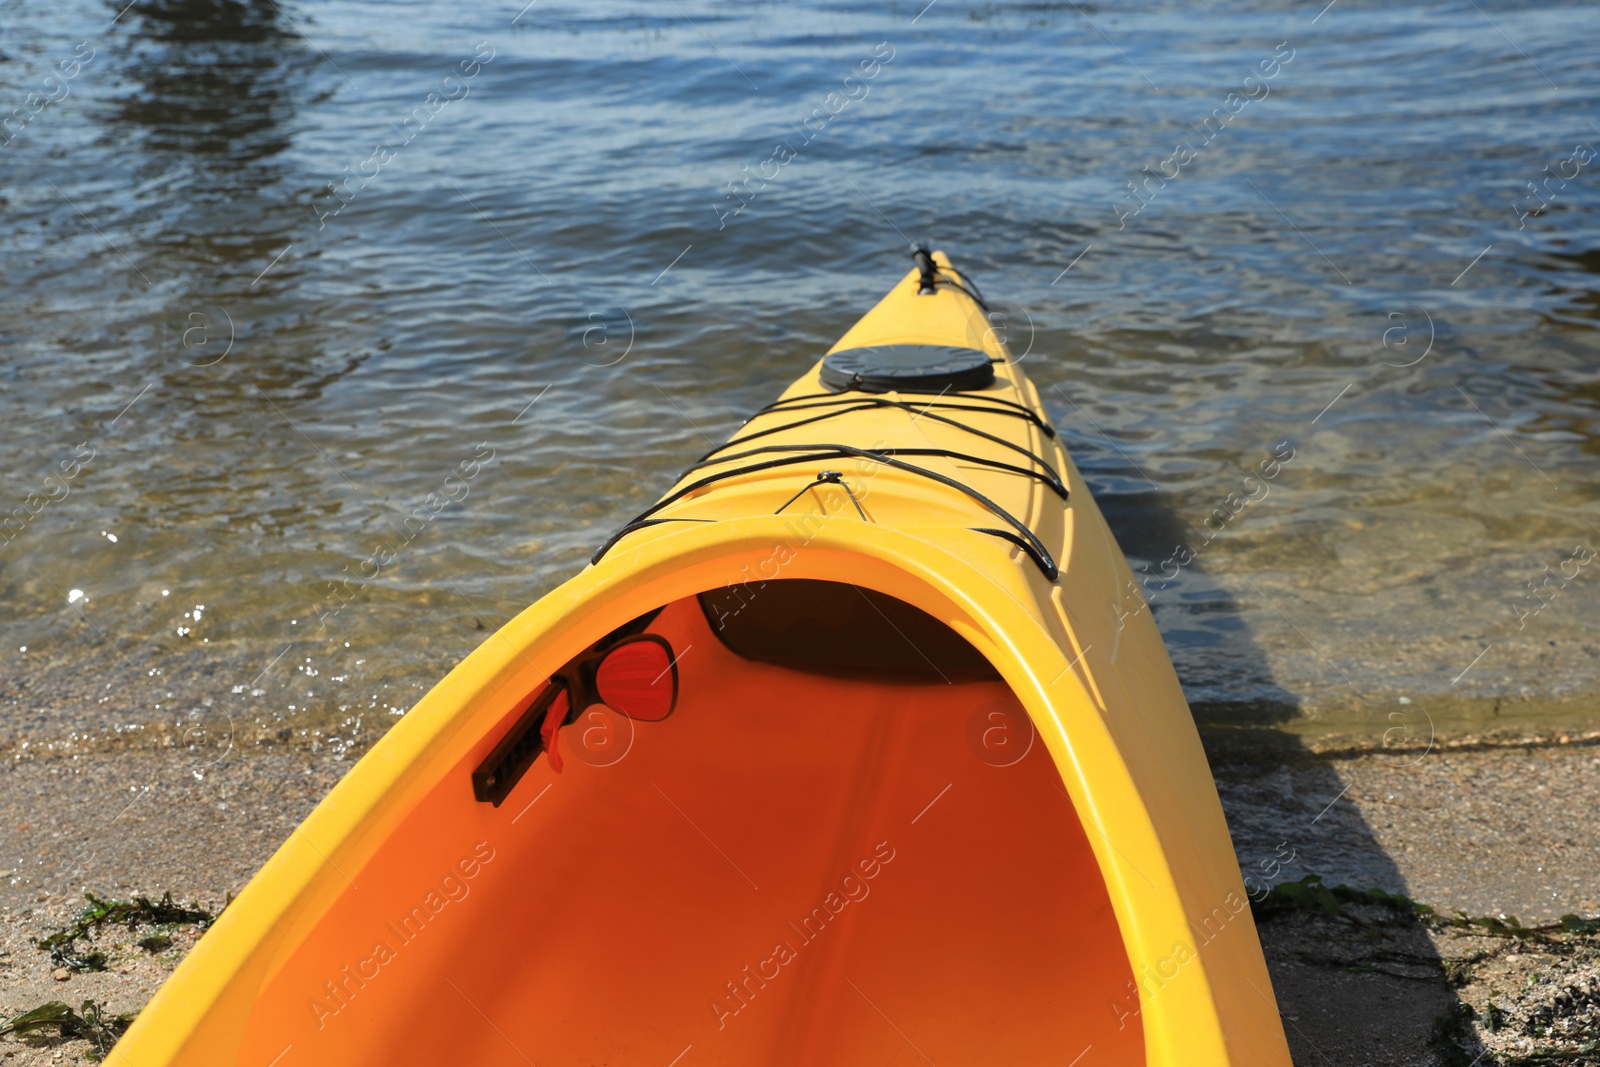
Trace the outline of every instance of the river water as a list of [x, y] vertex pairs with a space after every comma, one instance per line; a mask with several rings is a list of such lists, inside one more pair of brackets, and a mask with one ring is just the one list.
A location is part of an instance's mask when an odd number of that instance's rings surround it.
[[[68, 0], [0, 6], [0, 153], [0, 470], [11, 523], [0, 537], [0, 741], [37, 744], [229, 718], [369, 740], [497, 625], [580, 568], [597, 543], [666, 488], [679, 470], [802, 371], [905, 271], [910, 240], [944, 248], [982, 284], [1147, 587], [1191, 700], [1207, 721], [1361, 730], [1424, 710], [1444, 732], [1471, 733], [1517, 717], [1580, 726], [1594, 719], [1600, 494], [1600, 94], [1593, 58], [1600, 8], [1575, 2], [1069, 3], [506, 4]], [[398, 561], [338, 602], [327, 588], [397, 541]], [[1293, 455], [1271, 479], [1244, 480], [1274, 455]], [[451, 472], [454, 503], [431, 510]]]

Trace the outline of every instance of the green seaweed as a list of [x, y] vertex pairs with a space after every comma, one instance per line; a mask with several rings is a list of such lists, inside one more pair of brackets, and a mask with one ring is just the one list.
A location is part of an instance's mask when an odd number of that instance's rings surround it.
[[139, 947], [151, 953], [156, 953], [171, 947], [172, 941], [171, 937], [165, 933], [154, 933], [141, 938], [138, 942]]
[[1436, 914], [1431, 907], [1417, 903], [1402, 895], [1389, 893], [1379, 889], [1357, 890], [1343, 884], [1328, 886], [1319, 875], [1310, 874], [1294, 882], [1278, 883], [1265, 893], [1251, 898], [1252, 913], [1259, 923], [1284, 914], [1314, 912], [1329, 918], [1341, 918], [1360, 922], [1348, 909], [1349, 905], [1377, 905], [1405, 917], [1432, 919]]
[[15, 1033], [22, 1037], [53, 1028], [60, 1039], [81, 1037], [90, 1041], [97, 1059], [103, 1057], [132, 1023], [137, 1013], [107, 1015], [102, 1005], [92, 1000], [84, 1000], [76, 1011], [64, 1002], [52, 1001], [0, 1022], [0, 1035]]
[[182, 924], [194, 924], [205, 930], [215, 919], [215, 914], [202, 909], [185, 907], [174, 902], [169, 891], [158, 902], [141, 895], [128, 900], [105, 899], [86, 891], [85, 896], [89, 903], [69, 926], [32, 941], [37, 949], [49, 952], [52, 962], [58, 966], [82, 972], [103, 971], [107, 965], [107, 956], [97, 949], [79, 950], [78, 942], [91, 939], [107, 924], [124, 926], [131, 931], [142, 925], [172, 926]]
[[1515, 916], [1491, 916], [1473, 917], [1462, 911], [1445, 916], [1432, 907], [1380, 889], [1357, 890], [1343, 884], [1328, 886], [1319, 875], [1310, 874], [1295, 882], [1279, 883], [1263, 894], [1251, 898], [1252, 913], [1258, 923], [1291, 913], [1317, 913], [1329, 918], [1342, 918], [1359, 924], [1361, 920], [1350, 912], [1348, 905], [1370, 905], [1386, 908], [1398, 917], [1409, 918], [1433, 925], [1463, 930], [1487, 936], [1556, 944], [1565, 939], [1560, 935], [1590, 937], [1600, 934], [1600, 918], [1586, 918], [1569, 913], [1554, 922], [1532, 926], [1523, 925]]

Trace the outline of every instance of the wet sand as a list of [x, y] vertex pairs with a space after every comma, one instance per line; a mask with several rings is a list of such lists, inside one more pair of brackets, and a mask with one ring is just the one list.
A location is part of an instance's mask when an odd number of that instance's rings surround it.
[[[1419, 752], [1316, 752], [1276, 731], [1251, 731], [1252, 737], [1207, 735], [1212, 759], [1243, 869], [1255, 887], [1317, 873], [1325, 882], [1406, 894], [1446, 914], [1513, 915], [1532, 925], [1569, 912], [1600, 912], [1600, 843], [1589, 829], [1590, 813], [1600, 808], [1600, 745], [1595, 738], [1473, 745]], [[180, 745], [36, 757], [14, 752], [0, 768], [0, 812], [19, 850], [0, 895], [0, 1012], [7, 1017], [51, 1000], [101, 1002], [108, 1015], [139, 1010], [200, 933], [196, 926], [175, 926], [170, 946], [151, 952], [136, 943], [152, 930], [106, 932], [95, 944], [109, 955], [108, 971], [81, 975], [56, 968], [31, 941], [68, 924], [81, 907], [84, 888], [108, 897], [171, 895], [215, 909], [240, 887], [351, 764], [322, 745], [268, 742], [212, 763]], [[1578, 1049], [1600, 1037], [1599, 940], [1581, 936], [1564, 945], [1489, 937], [1362, 905], [1334, 916], [1298, 910], [1264, 917], [1259, 927], [1297, 1065], [1471, 1064], [1551, 1062], [1525, 1058], [1542, 1048]], [[32, 1065], [82, 1060], [92, 1051], [88, 1040], [0, 1037], [6, 1062]]]
[[1243, 869], [1262, 878], [1277, 863], [1272, 882], [1317, 873], [1330, 882], [1402, 893], [1444, 911], [1461, 910], [1473, 915], [1513, 914], [1529, 924], [1549, 921], [1569, 912], [1600, 913], [1600, 841], [1592, 822], [1600, 789], [1600, 737], [1570, 738], [1566, 740], [1473, 743], [1425, 752], [1401, 750], [1315, 752], [1292, 749], [1273, 760], [1261, 760], [1261, 753], [1211, 745], [1213, 769]]

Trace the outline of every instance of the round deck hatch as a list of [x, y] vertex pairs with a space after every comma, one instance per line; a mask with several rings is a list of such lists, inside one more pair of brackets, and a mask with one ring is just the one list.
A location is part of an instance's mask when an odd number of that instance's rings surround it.
[[955, 346], [906, 344], [862, 347], [837, 351], [824, 358], [821, 371], [821, 384], [834, 391], [858, 390], [872, 393], [893, 391], [927, 393], [955, 392], [982, 389], [993, 383], [994, 373], [990, 355], [980, 350]]

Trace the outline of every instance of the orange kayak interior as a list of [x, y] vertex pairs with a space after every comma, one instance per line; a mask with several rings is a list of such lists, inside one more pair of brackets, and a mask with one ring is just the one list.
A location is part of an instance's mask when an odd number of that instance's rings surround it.
[[361, 869], [339, 871], [350, 887], [276, 963], [251, 1011], [243, 1046], [266, 1063], [277, 1048], [306, 1050], [317, 1062], [565, 1064], [1072, 1064], [1083, 1049], [1094, 1066], [1146, 1062], [1132, 973], [1099, 867], [1055, 766], [1016, 699], [970, 645], [917, 608], [852, 585], [775, 580], [747, 601], [704, 595], [668, 604], [647, 626], [673, 649], [680, 690], [674, 711], [661, 721], [634, 721], [595, 705], [559, 731], [560, 772], [545, 752], [502, 801], [513, 817], [482, 831], [468, 765], [445, 777]]

